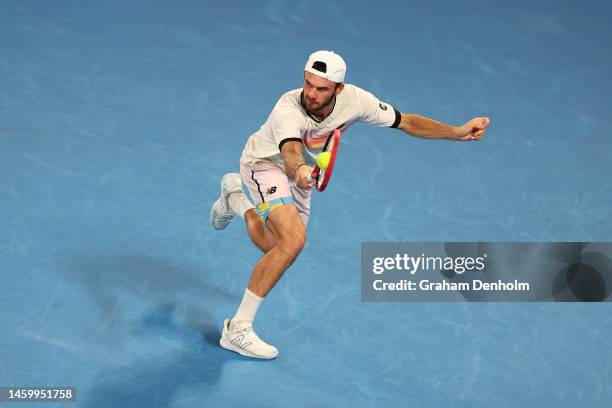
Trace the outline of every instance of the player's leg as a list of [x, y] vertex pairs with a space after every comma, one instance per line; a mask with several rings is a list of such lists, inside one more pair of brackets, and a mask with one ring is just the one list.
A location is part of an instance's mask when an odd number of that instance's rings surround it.
[[279, 280], [282, 275], [293, 262], [301, 251], [304, 245], [306, 237], [306, 228], [301, 219], [295, 205], [281, 205], [269, 214], [267, 221], [267, 226], [269, 230], [275, 238], [275, 244], [259, 261], [256, 265], [252, 273], [248, 288], [253, 293], [263, 299]]
[[[287, 179], [293, 201], [292, 205], [279, 206], [274, 212], [270, 212], [267, 220], [266, 237], [270, 237], [269, 243], [273, 244], [270, 251], [274, 251], [275, 255], [269, 259], [264, 255], [254, 269], [248, 289], [262, 298], [267, 294], [301, 251], [306, 239], [306, 227], [309, 218], [311, 191], [299, 188], [291, 179]], [[268, 262], [280, 263], [289, 262], [277, 275], [273, 274], [277, 269], [273, 263], [272, 268], [266, 267]], [[261, 269], [257, 269], [260, 264], [264, 265]]]
[[275, 244], [260, 260], [256, 265], [252, 273], [250, 281], [236, 314], [230, 319], [225, 321], [220, 342], [221, 346], [227, 349], [247, 356], [266, 359], [275, 358], [278, 354], [276, 347], [268, 344], [259, 338], [254, 331], [252, 326], [255, 315], [264, 298], [296, 258], [304, 246], [306, 234], [306, 229], [295, 206], [291, 204], [279, 205], [272, 209], [267, 218], [267, 229], [275, 238]]
[[241, 167], [242, 178], [256, 203], [259, 220], [252, 218], [253, 211], [247, 211], [245, 215], [248, 225], [249, 234], [257, 245], [258, 240], [266, 253], [255, 266], [250, 281], [238, 310], [231, 320], [225, 321], [222, 337], [220, 343], [225, 348], [251, 357], [268, 358], [275, 358], [279, 352], [274, 347], [267, 344], [257, 337], [252, 328], [252, 323], [258, 309], [264, 298], [299, 254], [304, 245], [306, 234], [305, 224], [308, 218], [310, 192], [295, 195], [290, 181], [284, 171], [275, 165], [261, 164], [247, 168]]
[[295, 184], [280, 167], [266, 162], [253, 165], [241, 164], [241, 176], [257, 205], [258, 220], [253, 215], [253, 211], [249, 211], [245, 218], [251, 239], [266, 253], [254, 268], [248, 288], [254, 295], [264, 298], [291, 264], [303, 248], [306, 236], [306, 228], [310, 207], [310, 191], [299, 189]]

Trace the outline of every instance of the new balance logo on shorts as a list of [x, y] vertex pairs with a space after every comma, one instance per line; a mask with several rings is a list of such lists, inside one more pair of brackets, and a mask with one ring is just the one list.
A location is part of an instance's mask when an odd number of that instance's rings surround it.
[[266, 191], [267, 195], [269, 195], [273, 194], [277, 191], [277, 187], [275, 186], [271, 187], [269, 187]]

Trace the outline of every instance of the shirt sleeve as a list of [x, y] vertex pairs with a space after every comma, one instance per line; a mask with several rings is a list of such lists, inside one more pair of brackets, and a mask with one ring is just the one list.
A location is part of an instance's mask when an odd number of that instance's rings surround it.
[[375, 96], [371, 93], [359, 88], [355, 87], [355, 89], [360, 108], [360, 113], [359, 120], [366, 123], [378, 126], [397, 128], [401, 119], [401, 113], [389, 104], [382, 102]]
[[303, 116], [296, 112], [284, 109], [273, 110], [269, 120], [270, 129], [275, 143], [278, 147], [280, 152], [284, 143], [291, 141], [302, 141], [301, 136], [304, 121]]

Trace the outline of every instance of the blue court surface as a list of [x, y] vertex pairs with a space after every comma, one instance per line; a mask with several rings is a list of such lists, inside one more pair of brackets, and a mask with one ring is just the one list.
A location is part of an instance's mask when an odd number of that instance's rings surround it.
[[[77, 403], [20, 404], [0, 403], [0, 407], [174, 407], [494, 407], [612, 407], [612, 314], [607, 303], [361, 303], [360, 242], [529, 241], [612, 241], [612, 135], [610, 129], [612, 6], [609, 1], [466, 2], [266, 1], [261, 2], [163, 1], [1, 1], [0, 17], [0, 386], [75, 386]], [[235, 312], [259, 253], [247, 237], [242, 219], [220, 232], [210, 228], [209, 211], [224, 173], [238, 170], [238, 160], [247, 137], [263, 123], [281, 93], [302, 86], [303, 66], [309, 54], [317, 49], [335, 49], [348, 63], [347, 79], [404, 112], [415, 112], [456, 126], [476, 116], [489, 115], [493, 121], [483, 142], [464, 143], [410, 138], [399, 131], [356, 124], [345, 134], [333, 180], [325, 193], [314, 193], [308, 241], [303, 253], [264, 302], [254, 323], [259, 336], [280, 348], [278, 360], [256, 362], [218, 347], [223, 320]]]

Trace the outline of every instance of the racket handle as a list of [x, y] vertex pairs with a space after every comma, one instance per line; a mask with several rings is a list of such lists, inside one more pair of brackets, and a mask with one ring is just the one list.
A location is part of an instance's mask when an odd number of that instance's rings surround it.
[[307, 180], [309, 183], [313, 183], [316, 179], [318, 175], [319, 170], [318, 166], [315, 166], [312, 172], [308, 175]]

